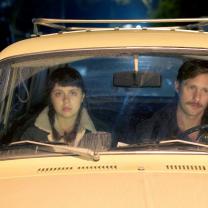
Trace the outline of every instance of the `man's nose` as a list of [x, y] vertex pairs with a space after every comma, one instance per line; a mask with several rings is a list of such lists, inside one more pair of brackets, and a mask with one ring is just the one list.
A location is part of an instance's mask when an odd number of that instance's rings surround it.
[[193, 95], [194, 101], [198, 102], [200, 100], [201, 96], [201, 94], [200, 90], [196, 89], [194, 93], [194, 97]]

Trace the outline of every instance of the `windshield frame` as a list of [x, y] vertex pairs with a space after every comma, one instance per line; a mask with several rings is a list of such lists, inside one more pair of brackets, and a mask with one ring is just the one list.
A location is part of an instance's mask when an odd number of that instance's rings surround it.
[[[189, 58], [191, 57], [198, 58], [208, 59], [208, 49], [198, 48], [200, 49], [192, 48], [178, 48], [174, 47], [170, 48], [162, 47], [128, 47], [124, 48], [101, 48], [72, 50], [58, 51], [54, 51], [46, 52], [39, 54], [31, 54], [23, 56], [11, 57], [0, 61], [0, 67], [7, 65], [9, 65], [13, 66], [14, 71], [20, 67], [21, 63], [23, 63], [33, 61], [34, 63], [39, 61], [39, 60], [43, 61], [49, 59], [53, 59], [53, 57], [59, 58], [61, 59], [68, 58], [72, 57], [71, 61], [77, 60], [81, 60], [86, 58], [97, 57], [112, 56], [112, 55], [117, 57], [121, 56], [134, 56], [135, 54], [140, 55], [153, 55], [158, 56], [158, 54], [162, 56], [169, 56]], [[11, 102], [7, 107], [9, 110], [11, 107]], [[13, 93], [11, 90], [9, 95], [13, 96], [12, 95]], [[9, 122], [5, 119], [5, 123]], [[70, 64], [70, 61], [66, 61], [69, 62]]]

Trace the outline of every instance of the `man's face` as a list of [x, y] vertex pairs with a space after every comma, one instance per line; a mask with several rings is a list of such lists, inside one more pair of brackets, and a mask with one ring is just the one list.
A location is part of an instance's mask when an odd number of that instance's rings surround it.
[[208, 105], [208, 74], [201, 74], [193, 78], [192, 78], [185, 80], [180, 83], [176, 81], [175, 86], [176, 90], [179, 94], [179, 107], [182, 111], [184, 113], [187, 115], [192, 116], [202, 116], [204, 112]]

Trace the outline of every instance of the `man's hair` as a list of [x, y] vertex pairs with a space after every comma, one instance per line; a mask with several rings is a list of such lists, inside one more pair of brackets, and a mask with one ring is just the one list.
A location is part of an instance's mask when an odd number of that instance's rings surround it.
[[180, 83], [185, 80], [192, 78], [194, 78], [199, 75], [202, 74], [208, 74], [208, 61], [202, 60], [190, 60], [185, 62], [184, 62], [180, 68], [178, 72], [177, 79], [178, 82]]

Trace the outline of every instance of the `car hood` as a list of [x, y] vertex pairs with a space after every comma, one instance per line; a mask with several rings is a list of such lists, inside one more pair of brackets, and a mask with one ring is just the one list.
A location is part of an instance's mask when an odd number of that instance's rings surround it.
[[101, 207], [174, 207], [206, 207], [208, 202], [206, 194], [208, 190], [208, 172], [207, 170], [208, 160], [207, 154], [186, 153], [145, 152], [137, 154], [122, 154], [124, 153], [114, 154], [108, 153], [101, 155], [100, 160], [96, 162], [87, 160], [74, 156], [49, 157], [0, 161], [0, 185], [1, 207]]

